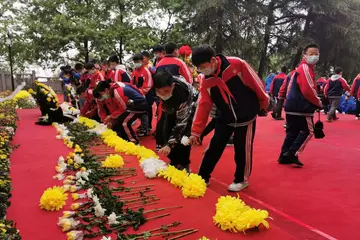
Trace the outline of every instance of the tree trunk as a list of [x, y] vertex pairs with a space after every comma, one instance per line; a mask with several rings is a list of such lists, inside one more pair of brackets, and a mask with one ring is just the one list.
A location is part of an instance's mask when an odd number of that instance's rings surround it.
[[85, 57], [84, 55], [85, 59], [85, 63], [88, 63], [89, 61], [89, 48], [88, 41], [86, 38], [84, 41], [84, 45]]
[[[119, 56], [120, 64], [124, 63], [123, 62], [122, 59], [123, 61], [123, 50], [124, 40], [122, 34], [124, 33], [121, 33], [121, 35], [119, 43], [120, 47], [119, 45]], [[123, 15], [125, 10], [125, 6], [122, 0], [119, 0], [118, 3], [120, 15], [120, 25], [123, 26]]]
[[268, 6], [267, 13], [267, 23], [265, 27], [265, 31], [263, 43], [263, 47], [261, 53], [261, 58], [260, 60], [258, 74], [260, 78], [262, 78], [264, 74], [266, 69], [267, 57], [268, 46], [270, 41], [271, 28], [274, 23], [274, 18], [273, 14], [275, 2], [275, 0], [271, 0], [271, 1]]
[[[310, 28], [310, 24], [312, 20], [313, 14], [313, 8], [311, 7], [310, 6], [307, 17], [306, 18], [304, 30], [302, 36], [303, 39], [307, 39], [308, 37], [309, 30]], [[298, 48], [297, 52], [293, 58], [292, 65], [292, 69], [295, 69], [300, 62], [302, 57], [303, 48], [302, 46], [298, 46]]]
[[222, 53], [223, 51], [223, 18], [224, 12], [222, 8], [219, 8], [218, 13], [217, 20], [218, 18], [217, 29], [215, 43], [215, 49], [216, 53]]

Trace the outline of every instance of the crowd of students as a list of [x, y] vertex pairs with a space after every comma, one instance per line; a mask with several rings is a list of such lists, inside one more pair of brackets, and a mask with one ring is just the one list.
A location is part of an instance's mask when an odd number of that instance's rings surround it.
[[[149, 52], [141, 52], [132, 57], [134, 69], [130, 69], [120, 64], [118, 56], [111, 56], [101, 64], [95, 61], [87, 62], [83, 68], [81, 64], [76, 64], [74, 71], [68, 66], [63, 68], [61, 77], [65, 85], [71, 85], [64, 88], [65, 100], [77, 105], [81, 110], [81, 115], [101, 122], [114, 130], [123, 139], [139, 144], [139, 137], [148, 136], [152, 130], [156, 138], [156, 147], [159, 155], [168, 157], [172, 166], [190, 172], [191, 147], [200, 144], [205, 136], [214, 130], [214, 134], [204, 154], [199, 174], [209, 185], [211, 175], [230, 139], [234, 146], [234, 158], [236, 165], [233, 183], [228, 187], [229, 191], [239, 191], [248, 186], [248, 182], [252, 169], [253, 144], [255, 133], [257, 116], [264, 116], [269, 109], [270, 99], [264, 84], [252, 67], [242, 59], [218, 54], [207, 44], [192, 49], [186, 45], [179, 49], [175, 43], [170, 42], [164, 46], [158, 45], [153, 48], [155, 59], [154, 63], [150, 62], [151, 56]], [[283, 104], [286, 114], [286, 135], [278, 161], [281, 164], [292, 164], [303, 165], [298, 157], [313, 134], [313, 117], [315, 110], [321, 109], [322, 105], [317, 93], [314, 68], [319, 56], [319, 48], [315, 45], [309, 45], [304, 49], [303, 60], [298, 67], [286, 76], [286, 68], [279, 74], [274, 77], [269, 90], [273, 105], [273, 118], [277, 120], [283, 119], [281, 115]], [[341, 79], [341, 71], [321, 87], [325, 94], [335, 98], [339, 86], [349, 89]], [[133, 125], [138, 118], [142, 122], [135, 132]], [[153, 115], [156, 115], [156, 127], [153, 129]], [[355, 86], [352, 92], [358, 92], [360, 88]], [[329, 112], [334, 119], [333, 107]], [[335, 107], [337, 100], [330, 100]], [[360, 85], [360, 79], [354, 83]], [[156, 106], [156, 114], [152, 112]], [[208, 122], [209, 116], [213, 119]]]

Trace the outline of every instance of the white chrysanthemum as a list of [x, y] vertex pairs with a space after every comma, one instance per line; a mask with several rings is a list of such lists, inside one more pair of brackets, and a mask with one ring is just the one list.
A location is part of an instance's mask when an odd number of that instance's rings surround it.
[[81, 178], [77, 180], [76, 184], [79, 185], [83, 185], [87, 183]]
[[97, 204], [96, 204], [94, 208], [96, 218], [97, 217], [103, 217], [105, 213], [105, 209], [103, 208], [102, 207], [100, 203], [99, 203]]
[[112, 213], [107, 217], [108, 219], [108, 224], [111, 225], [115, 225], [120, 223], [117, 221], [117, 217], [115, 213], [114, 212]]
[[111, 237], [108, 237], [104, 236], [100, 239], [103, 240], [111, 240]]
[[141, 167], [142, 168], [144, 173], [147, 178], [152, 178], [156, 177], [160, 170], [163, 170], [167, 168], [167, 164], [163, 161], [155, 158], [148, 158], [150, 159], [146, 159], [140, 163]]
[[64, 163], [65, 162], [65, 158], [62, 156], [61, 155], [58, 159], [58, 163]]
[[65, 178], [65, 175], [61, 173], [58, 174], [54, 176], [53, 175], [53, 179], [62, 180]]
[[91, 188], [87, 190], [87, 194], [89, 199], [92, 199], [93, 198], [93, 194], [94, 192], [92, 188]]
[[95, 204], [96, 205], [100, 204], [99, 199], [96, 195], [92, 195], [94, 196], [92, 198]]
[[181, 144], [185, 146], [188, 146], [190, 144], [190, 140], [187, 136], [183, 136], [181, 140]]
[[83, 164], [84, 162], [84, 161], [81, 157], [80, 155], [76, 154], [74, 157], [74, 162], [78, 164]]

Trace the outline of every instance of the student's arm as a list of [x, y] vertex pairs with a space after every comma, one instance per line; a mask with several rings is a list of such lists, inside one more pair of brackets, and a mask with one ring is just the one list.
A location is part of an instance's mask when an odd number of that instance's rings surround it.
[[106, 116], [108, 116], [106, 111], [104, 107], [104, 105], [105, 103], [97, 99], [96, 102], [97, 104], [98, 114], [102, 122], [104, 123], [106, 118], [108, 117]]
[[321, 107], [321, 102], [317, 95], [316, 87], [315, 86], [314, 81], [312, 78], [307, 65], [303, 64], [301, 69], [299, 70], [298, 83], [300, 90], [303, 95], [308, 101], [314, 105]]
[[145, 95], [152, 89], [153, 85], [153, 81], [151, 73], [149, 69], [145, 68], [144, 75], [144, 80], [141, 90], [143, 94], [144, 95]]
[[213, 104], [212, 100], [206, 88], [204, 88], [201, 84], [200, 88], [200, 92], [198, 100], [198, 102], [196, 110], [192, 127], [191, 135], [196, 137], [199, 138], [205, 128], [208, 121], [209, 115], [211, 111]]
[[350, 90], [350, 88], [348, 84], [345, 79], [341, 78], [341, 80], [340, 78], [341, 84], [344, 90], [349, 92]]
[[111, 117], [114, 119], [118, 118], [119, 116], [125, 112], [127, 107], [125, 102], [123, 98], [122, 99], [122, 94], [117, 91], [117, 88], [114, 92], [114, 102], [117, 106], [116, 110], [111, 113]]

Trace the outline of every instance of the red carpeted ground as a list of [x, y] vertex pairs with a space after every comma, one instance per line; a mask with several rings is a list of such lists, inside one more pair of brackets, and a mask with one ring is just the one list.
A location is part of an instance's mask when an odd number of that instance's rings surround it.
[[[140, 229], [143, 231], [181, 220], [183, 224], [177, 229], [198, 228], [200, 232], [183, 239], [195, 239], [204, 235], [212, 239], [300, 239], [360, 239], [355, 227], [359, 224], [360, 201], [358, 197], [360, 164], [356, 162], [360, 155], [359, 141], [357, 135], [360, 129], [360, 122], [354, 120], [353, 116], [341, 116], [340, 121], [325, 125], [326, 138], [322, 140], [312, 140], [301, 157], [305, 165], [302, 169], [285, 166], [279, 166], [276, 162], [284, 135], [283, 122], [274, 121], [269, 118], [259, 118], [254, 150], [254, 166], [249, 188], [239, 195], [250, 205], [268, 210], [274, 219], [270, 223], [271, 229], [266, 231], [250, 232], [246, 235], [225, 233], [213, 225], [212, 218], [215, 212], [215, 204], [219, 196], [228, 194], [227, 185], [231, 183], [234, 166], [232, 146], [227, 148], [213, 175], [212, 184], [203, 199], [184, 199], [181, 195], [181, 191], [172, 187], [164, 179], [144, 180], [141, 171], [136, 178], [137, 182], [153, 183], [157, 185], [155, 193], [161, 200], [158, 207], [182, 205], [183, 209], [164, 211], [172, 214], [168, 217], [149, 222]], [[39, 197], [46, 188], [61, 183], [51, 177], [56, 174], [54, 168], [59, 155], [67, 155], [68, 150], [61, 141], [55, 139], [56, 132], [53, 127], [41, 127], [33, 124], [38, 116], [38, 110], [19, 110], [20, 120], [14, 143], [21, 146], [11, 155], [13, 186], [12, 205], [9, 209], [8, 218], [16, 220], [24, 240], [40, 239], [67, 239], [56, 225], [57, 217], [62, 214], [58, 212], [44, 212], [38, 208]], [[196, 171], [201, 161], [202, 153], [211, 136], [205, 138], [204, 147], [195, 148], [192, 153], [192, 170]], [[155, 143], [153, 137], [147, 137], [141, 142], [148, 147], [154, 147]], [[130, 158], [124, 158], [129, 161], [137, 167], [137, 160]]]

